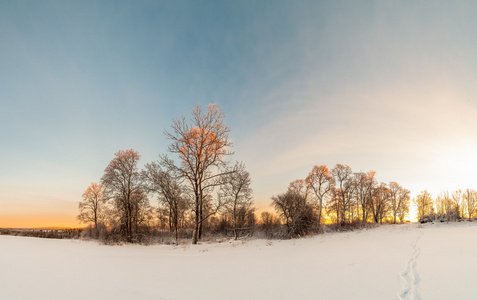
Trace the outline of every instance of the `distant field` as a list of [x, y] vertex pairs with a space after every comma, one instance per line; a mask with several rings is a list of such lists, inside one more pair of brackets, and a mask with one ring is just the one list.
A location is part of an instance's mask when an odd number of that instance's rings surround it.
[[63, 240], [41, 239], [12, 236], [0, 236], [0, 299], [434, 299], [475, 299], [475, 280], [477, 273], [477, 223], [387, 225], [368, 230], [326, 234], [309, 238], [282, 241], [274, 240], [253, 240], [212, 244], [169, 246], [162, 245], [150, 246], [129, 245], [121, 246], [103, 246], [96, 243], [77, 240]]
[[54, 227], [49, 228], [0, 228], [0, 235], [9, 235], [16, 236], [35, 237], [46, 238], [63, 239], [70, 239], [79, 238], [82, 230], [82, 228], [74, 228]]

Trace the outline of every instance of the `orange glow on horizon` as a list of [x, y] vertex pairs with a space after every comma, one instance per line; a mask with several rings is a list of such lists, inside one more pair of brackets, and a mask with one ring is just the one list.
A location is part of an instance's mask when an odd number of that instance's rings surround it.
[[44, 214], [40, 215], [31, 215], [5, 214], [0, 214], [0, 228], [54, 228], [58, 229], [63, 228], [81, 228], [86, 226], [88, 224], [80, 224], [76, 219], [76, 215], [66, 215], [54, 214], [48, 215]]

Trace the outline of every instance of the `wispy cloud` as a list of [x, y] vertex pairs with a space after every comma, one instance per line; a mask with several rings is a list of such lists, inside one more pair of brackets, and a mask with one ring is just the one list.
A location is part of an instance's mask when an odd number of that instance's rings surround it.
[[284, 190], [290, 181], [305, 177], [314, 164], [347, 163], [356, 171], [376, 170], [379, 181], [394, 180], [411, 189], [414, 194], [426, 187], [436, 194], [439, 190], [475, 186], [471, 179], [476, 177], [477, 163], [472, 154], [476, 153], [477, 95], [475, 80], [477, 76], [475, 3], [471, 1], [449, 2], [443, 1], [403, 2], [256, 2], [227, 2], [199, 4], [192, 1], [186, 4], [168, 3], [75, 3], [44, 3], [27, 7], [17, 2], [0, 4], [0, 59], [1, 137], [0, 178], [5, 184], [0, 201], [2, 207], [18, 200], [44, 205], [45, 210], [54, 210], [57, 203], [48, 202], [56, 190], [69, 206], [75, 206], [88, 183], [98, 180], [114, 152], [120, 149], [133, 148], [141, 152], [143, 163], [166, 151], [167, 142], [162, 133], [169, 125], [173, 116], [187, 115], [197, 103], [217, 102], [226, 109], [237, 159], [244, 161], [252, 175], [257, 205], [266, 205], [272, 195]]

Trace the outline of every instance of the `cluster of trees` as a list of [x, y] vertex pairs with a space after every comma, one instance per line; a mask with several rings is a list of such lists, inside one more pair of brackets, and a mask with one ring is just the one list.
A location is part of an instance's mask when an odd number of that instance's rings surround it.
[[427, 190], [422, 191], [413, 201], [417, 209], [417, 216], [420, 221], [425, 217], [434, 220], [438, 219], [444, 221], [456, 221], [464, 218], [471, 219], [477, 217], [477, 191], [470, 189], [466, 189], [465, 191], [459, 190], [450, 193], [446, 191], [440, 193], [434, 200]]
[[[146, 164], [141, 171], [138, 166], [140, 154], [132, 149], [118, 151], [108, 165], [99, 183], [93, 183], [86, 189], [80, 202], [78, 219], [82, 222], [91, 224], [96, 237], [102, 232], [117, 234], [132, 242], [153, 227], [166, 228], [173, 232], [177, 241], [181, 229], [191, 229], [192, 243], [197, 243], [206, 228], [232, 229], [235, 239], [242, 233], [249, 231], [257, 222], [252, 198], [251, 179], [243, 163], [232, 164], [226, 159], [233, 154], [229, 137], [230, 128], [224, 124], [225, 112], [214, 104], [210, 104], [204, 109], [199, 105], [193, 109], [191, 118], [174, 118], [171, 129], [164, 134], [170, 141], [167, 151], [175, 157], [161, 155], [158, 160]], [[279, 217], [264, 211], [261, 216], [261, 227], [268, 237], [283, 224], [289, 237], [307, 234], [313, 228], [319, 228], [325, 220], [342, 225], [356, 221], [381, 223], [384, 219], [403, 222], [409, 210], [409, 191], [394, 182], [386, 184], [375, 181], [375, 172], [353, 173], [349, 166], [338, 164], [330, 171], [326, 165], [314, 167], [306, 178], [292, 182], [285, 193], [272, 197], [272, 203]], [[151, 196], [159, 198], [159, 207], [153, 207], [150, 203]]]
[[[178, 240], [181, 229], [189, 229], [194, 245], [200, 240], [205, 230], [218, 230], [231, 231], [236, 239], [243, 233], [250, 232], [257, 223], [252, 197], [251, 178], [244, 164], [240, 162], [232, 164], [226, 159], [233, 154], [229, 137], [230, 128], [224, 124], [225, 112], [214, 104], [210, 104], [204, 109], [199, 105], [193, 109], [191, 118], [175, 118], [170, 130], [164, 133], [170, 141], [167, 151], [174, 156], [160, 155], [158, 160], [146, 164], [141, 171], [138, 166], [140, 154], [132, 149], [118, 151], [107, 166], [99, 183], [94, 182], [86, 189], [80, 202], [78, 219], [82, 222], [92, 224], [92, 232], [98, 237], [101, 233], [114, 234], [132, 242], [152, 228], [168, 229]], [[404, 222], [409, 213], [411, 199], [409, 190], [395, 182], [379, 183], [375, 177], [376, 171], [355, 172], [347, 165], [337, 164], [330, 170], [326, 165], [314, 166], [306, 178], [292, 181], [285, 192], [272, 197], [272, 204], [277, 214], [262, 211], [260, 227], [268, 238], [284, 228], [287, 236], [302, 236], [313, 230], [320, 230], [323, 223], [344, 225], [354, 223]], [[477, 213], [477, 191], [467, 189], [463, 192], [459, 190], [451, 194], [443, 192], [434, 200], [427, 191], [421, 192], [413, 201], [417, 209], [418, 217], [427, 216], [449, 220], [456, 220], [464, 217], [473, 218]], [[150, 203], [151, 197], [157, 197], [160, 206], [154, 208]]]
[[323, 223], [324, 219], [329, 222], [342, 225], [354, 222], [371, 222], [380, 223], [384, 221], [403, 222], [409, 213], [410, 201], [410, 191], [393, 181], [388, 184], [376, 182], [374, 171], [353, 173], [348, 165], [337, 164], [331, 171], [324, 165], [314, 167], [305, 179], [299, 179], [291, 182], [286, 192], [277, 195], [272, 198], [274, 208], [286, 226], [289, 235], [294, 236], [304, 234]]
[[[173, 119], [172, 131], [164, 133], [171, 142], [167, 151], [176, 156], [177, 161], [165, 155], [160, 156], [158, 160], [147, 164], [143, 170], [139, 170], [138, 165], [140, 155], [132, 149], [118, 151], [106, 168], [99, 183], [92, 183], [83, 194], [83, 199], [79, 204], [80, 213], [77, 218], [82, 222], [93, 224], [94, 231], [99, 235], [100, 228], [120, 234], [130, 242], [135, 241], [139, 235], [147, 231], [155, 220], [175, 233], [176, 240], [180, 228], [193, 228], [192, 237], [194, 245], [202, 236], [205, 224], [213, 219], [216, 223], [229, 224], [233, 227], [234, 237], [238, 237], [240, 229], [255, 222], [250, 176], [243, 163], [231, 164], [225, 159], [234, 153], [230, 149], [232, 144], [228, 137], [230, 130], [224, 123], [225, 112], [214, 104], [209, 104], [205, 110], [199, 105], [192, 111], [192, 116], [189, 121], [185, 117]], [[149, 201], [151, 196], [158, 196], [160, 207], [154, 210]], [[220, 218], [210, 218], [220, 214]]]

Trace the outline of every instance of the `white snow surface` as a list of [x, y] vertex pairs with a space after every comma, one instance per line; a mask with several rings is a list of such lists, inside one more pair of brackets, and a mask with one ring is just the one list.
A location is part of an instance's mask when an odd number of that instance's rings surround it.
[[464, 223], [385, 225], [373, 229], [348, 232], [329, 233], [307, 238], [288, 240], [247, 240], [210, 244], [169, 246], [165, 245], [145, 246], [136, 245], [106, 246], [97, 243], [74, 240], [58, 240], [8, 236], [0, 236], [0, 299], [433, 299], [477, 299], [477, 223]]

